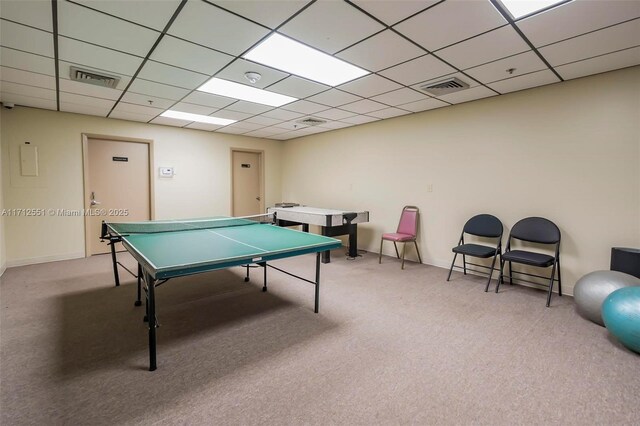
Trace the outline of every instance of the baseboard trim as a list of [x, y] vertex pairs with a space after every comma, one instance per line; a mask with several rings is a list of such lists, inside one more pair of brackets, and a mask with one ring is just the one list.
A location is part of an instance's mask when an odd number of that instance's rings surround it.
[[59, 261], [76, 259], [85, 257], [85, 252], [78, 252], [76, 253], [71, 253], [60, 255], [44, 256], [40, 257], [28, 258], [9, 260], [5, 263], [7, 268], [37, 264]]
[[6, 270], [7, 267], [6, 262], [0, 265], [0, 278], [3, 275]]

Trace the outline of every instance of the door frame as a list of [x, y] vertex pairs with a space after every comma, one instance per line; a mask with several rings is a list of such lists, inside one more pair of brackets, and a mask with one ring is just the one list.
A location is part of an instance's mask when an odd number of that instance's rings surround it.
[[259, 175], [260, 183], [260, 206], [259, 208], [261, 212], [265, 212], [265, 199], [264, 195], [265, 191], [265, 169], [264, 164], [265, 152], [264, 150], [260, 150], [244, 148], [238, 148], [230, 147], [230, 171], [231, 175], [230, 184], [230, 208], [231, 216], [234, 216], [234, 165], [233, 158], [234, 152], [256, 153], [259, 154], [259, 159], [260, 171]]
[[[89, 172], [88, 149], [89, 139], [98, 139], [105, 140], [148, 144], [149, 160], [149, 199], [150, 219], [155, 220], [155, 200], [154, 179], [155, 175], [154, 170], [154, 141], [150, 139], [105, 135], [103, 134], [81, 133], [82, 145], [83, 169], [83, 209], [86, 209], [90, 201], [90, 189], [88, 183]], [[84, 226], [85, 252], [85, 257], [89, 257], [90, 249], [88, 232], [90, 216], [85, 215]]]

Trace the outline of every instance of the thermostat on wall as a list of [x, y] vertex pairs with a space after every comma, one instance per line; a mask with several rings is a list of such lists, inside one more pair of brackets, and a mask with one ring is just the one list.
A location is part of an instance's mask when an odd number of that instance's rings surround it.
[[174, 169], [173, 167], [160, 167], [159, 169], [159, 173], [160, 177], [168, 178], [172, 178], [174, 175], [175, 174]]

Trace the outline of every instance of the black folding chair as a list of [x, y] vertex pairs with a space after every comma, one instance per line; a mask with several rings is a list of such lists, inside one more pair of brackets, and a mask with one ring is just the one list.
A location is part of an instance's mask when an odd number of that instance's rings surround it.
[[[505, 252], [502, 257], [500, 272], [500, 278], [496, 290], [496, 294], [499, 290], [500, 283], [504, 283], [504, 263], [509, 262], [509, 274], [510, 284], [513, 284], [513, 274], [525, 275], [537, 278], [549, 279], [547, 301], [546, 306], [549, 307], [553, 288], [554, 281], [558, 282], [558, 294], [562, 297], [561, 284], [560, 257], [559, 249], [561, 237], [561, 233], [558, 227], [554, 223], [547, 219], [539, 217], [530, 217], [518, 221], [513, 227], [510, 233]], [[511, 250], [511, 239], [542, 244], [555, 245], [554, 255], [552, 256], [547, 254], [525, 250]], [[547, 268], [552, 266], [551, 276], [549, 277], [521, 272], [513, 271], [512, 267], [512, 263], [516, 263], [543, 268]], [[547, 285], [532, 281], [521, 278], [516, 278], [519, 281], [540, 285]], [[557, 269], [557, 279], [554, 277]]]
[[[488, 291], [495, 265], [496, 258], [501, 255], [501, 243], [503, 230], [503, 226], [500, 220], [494, 216], [487, 214], [481, 214], [473, 217], [466, 222], [463, 228], [458, 245], [452, 249], [454, 256], [447, 280], [449, 281], [453, 268], [463, 269], [465, 276], [467, 272], [467, 264], [477, 267], [491, 269], [489, 273], [482, 271], [474, 270], [470, 270], [477, 273], [488, 275], [488, 280], [484, 292]], [[497, 238], [496, 246], [490, 246], [472, 243], [465, 243], [464, 238], [465, 234], [475, 235], [479, 237], [492, 238]], [[494, 257], [490, 268], [484, 265], [471, 263], [466, 261], [466, 256], [481, 258], [489, 258]], [[456, 258], [459, 253], [463, 258], [463, 267], [455, 265]]]

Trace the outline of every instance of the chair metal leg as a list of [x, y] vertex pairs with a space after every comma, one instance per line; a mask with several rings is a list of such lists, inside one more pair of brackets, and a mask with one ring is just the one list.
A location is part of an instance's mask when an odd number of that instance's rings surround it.
[[414, 243], [418, 257], [420, 263], [422, 264], [422, 262], [420, 254], [417, 243], [418, 242], [414, 240]]
[[457, 255], [457, 253], [454, 253], [454, 256], [449, 273], [447, 278], [447, 282], [448, 280], [449, 282], [452, 271], [452, 270], [454, 266]]
[[550, 305], [551, 298], [556, 268], [556, 262], [554, 262], [551, 275], [548, 293], [546, 307], [549, 307]]
[[498, 293], [499, 291], [500, 284], [504, 282], [504, 273], [503, 275], [504, 270], [504, 266], [505, 262], [500, 255], [500, 273], [498, 281], [496, 287], [495, 293]]
[[399, 255], [396, 242], [394, 240], [393, 244], [394, 242], [394, 246], [396, 254], [398, 259], [400, 259], [400, 255]]
[[485, 290], [485, 292], [489, 292], [488, 291], [494, 269], [496, 258], [496, 256], [494, 256], [493, 259], [491, 269], [487, 283]]
[[558, 281], [558, 284], [559, 296], [562, 296], [561, 277], [560, 262], [559, 258], [558, 257], [557, 262]]
[[513, 262], [509, 261], [509, 271], [510, 285], [513, 285], [512, 270], [512, 263]]
[[406, 250], [406, 243], [407, 242], [403, 243], [402, 254], [402, 260], [401, 269], [404, 269], [405, 252]]
[[381, 238], [380, 248], [379, 255], [379, 264], [381, 264], [382, 254], [382, 249], [384, 240], [385, 239]]
[[466, 262], [466, 257], [463, 253], [462, 258], [463, 256], [463, 269], [464, 275], [467, 275]]

